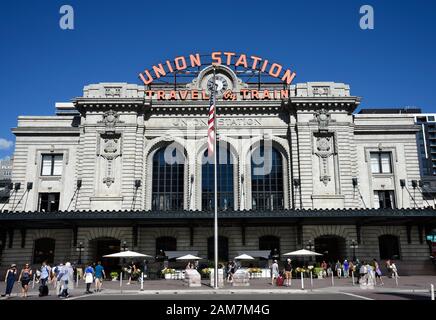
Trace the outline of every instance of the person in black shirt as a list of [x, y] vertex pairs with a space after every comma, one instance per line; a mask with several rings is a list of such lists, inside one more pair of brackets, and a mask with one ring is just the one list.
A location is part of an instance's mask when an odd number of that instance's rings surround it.
[[288, 258], [286, 263], [285, 264], [284, 270], [286, 281], [286, 286], [291, 286], [292, 280], [292, 275], [293, 267], [292, 269], [291, 259]]

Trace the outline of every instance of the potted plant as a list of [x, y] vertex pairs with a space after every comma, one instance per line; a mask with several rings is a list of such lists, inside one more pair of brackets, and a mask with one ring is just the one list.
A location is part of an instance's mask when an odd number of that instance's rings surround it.
[[211, 271], [211, 269], [209, 268], [203, 268], [201, 271], [201, 276], [202, 274], [203, 278], [209, 278]]
[[162, 274], [164, 275], [165, 279], [171, 279], [175, 273], [175, 269], [167, 268], [166, 268], [162, 270]]
[[261, 276], [262, 270], [259, 268], [251, 268], [247, 271], [249, 272], [251, 278], [260, 278]]
[[323, 269], [320, 267], [316, 267], [313, 269], [313, 273], [319, 278], [317, 279], [322, 279], [323, 277]]
[[119, 273], [118, 275], [118, 272], [112, 272], [111, 271], [110, 276], [112, 279], [112, 281], [117, 281]]

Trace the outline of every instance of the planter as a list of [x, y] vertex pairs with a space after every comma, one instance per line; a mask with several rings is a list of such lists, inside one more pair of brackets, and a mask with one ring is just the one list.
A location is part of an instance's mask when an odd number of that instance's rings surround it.
[[118, 277], [112, 277], [112, 281], [117, 281], [118, 279]]
[[165, 278], [166, 280], [167, 278], [167, 280], [172, 278], [172, 274], [170, 273], [166, 273], [164, 274]]

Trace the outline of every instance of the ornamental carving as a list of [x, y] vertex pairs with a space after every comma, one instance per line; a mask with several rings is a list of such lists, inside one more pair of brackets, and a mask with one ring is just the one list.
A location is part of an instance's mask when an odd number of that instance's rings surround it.
[[102, 157], [105, 162], [105, 175], [103, 179], [103, 183], [109, 188], [115, 181], [114, 167], [114, 163], [117, 158], [121, 156], [121, 134], [113, 132], [106, 132], [101, 134], [98, 145], [98, 149], [99, 151], [97, 155]]
[[330, 114], [327, 110], [323, 108], [317, 112], [316, 112], [314, 116], [316, 121], [318, 122], [319, 131], [326, 131], [328, 130], [328, 126], [331, 119], [331, 115]]
[[110, 129], [115, 127], [117, 123], [121, 123], [123, 122], [119, 120], [119, 114], [112, 110], [109, 110], [103, 114], [103, 120], [101, 121], [99, 121], [99, 123], [103, 123], [106, 127], [106, 128]]
[[316, 138], [316, 147], [315, 153], [319, 158], [319, 163], [320, 167], [319, 169], [320, 175], [320, 179], [326, 186], [331, 181], [331, 177], [329, 163], [329, 158], [334, 154], [333, 149], [333, 136], [320, 136]]

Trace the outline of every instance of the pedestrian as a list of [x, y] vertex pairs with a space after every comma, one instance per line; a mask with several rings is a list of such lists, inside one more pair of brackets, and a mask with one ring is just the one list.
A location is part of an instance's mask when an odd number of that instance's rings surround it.
[[337, 262], [335, 266], [335, 270], [339, 279], [341, 278], [342, 265], [341, 264], [339, 260], [337, 260]]
[[385, 264], [386, 266], [386, 267], [389, 277], [392, 277], [392, 271], [391, 262], [390, 260], [386, 260]]
[[72, 267], [70, 262], [66, 262], [59, 274], [58, 276], [58, 280], [61, 281], [61, 286], [62, 292], [61, 290], [60, 298], [68, 298], [70, 295], [71, 290], [73, 289], [74, 283], [74, 271]]
[[287, 264], [286, 262], [284, 270], [286, 281], [286, 286], [291, 286], [292, 282], [292, 271], [293, 271], [291, 259], [288, 258], [287, 260]]
[[395, 278], [399, 278], [398, 274], [398, 270], [394, 261], [391, 262], [391, 268], [392, 276], [395, 280]]
[[91, 290], [90, 292], [90, 287], [94, 280], [94, 268], [93, 268], [91, 263], [90, 263], [85, 270], [85, 274], [84, 276], [86, 285], [86, 289], [85, 294], [89, 294], [93, 292]]
[[48, 295], [48, 282], [50, 278], [51, 271], [51, 267], [49, 265], [48, 266], [46, 261], [44, 261], [40, 269], [40, 283], [39, 292], [40, 290], [39, 296], [41, 297], [47, 295]]
[[58, 295], [59, 296], [61, 292], [61, 283], [58, 279], [59, 274], [63, 267], [63, 263], [60, 263], [52, 269], [52, 279], [53, 287], [56, 291], [56, 295]]
[[32, 271], [29, 264], [25, 264], [24, 268], [22, 269], [18, 280], [20, 282], [21, 280], [22, 292], [22, 296], [23, 298], [27, 298], [28, 288], [29, 282], [31, 281], [33, 272]]
[[233, 263], [233, 261], [229, 261], [228, 265], [227, 266], [228, 272], [227, 277], [227, 281], [231, 283], [232, 281], [233, 283], [233, 276], [235, 272], [235, 267]]
[[323, 262], [322, 260], [321, 267], [323, 271], [322, 271], [323, 273], [323, 277], [326, 277], [327, 275], [327, 264], [324, 260]]
[[5, 297], [6, 295], [10, 297], [13, 289], [14, 284], [16, 280], [17, 272], [16, 264], [12, 264], [10, 268], [7, 271], [5, 277], [6, 287], [5, 294], [2, 294], [2, 297]]
[[346, 258], [343, 263], [343, 270], [344, 278], [348, 278], [349, 276], [349, 270], [350, 264]]
[[381, 272], [379, 264], [376, 259], [373, 259], [375, 274], [375, 285], [377, 285], [377, 279], [381, 279], [380, 280], [382, 287], [384, 284], [382, 278], [382, 272]]
[[366, 284], [367, 282], [367, 271], [368, 271], [364, 261], [363, 260], [360, 266], [359, 273], [359, 283], [362, 284]]
[[95, 268], [95, 290], [96, 292], [100, 292], [102, 291], [102, 287], [103, 279], [106, 278], [105, 272], [103, 267], [101, 263], [101, 261], [98, 261], [97, 265]]
[[276, 279], [278, 278], [279, 274], [279, 269], [278, 265], [277, 260], [274, 260], [274, 261], [271, 267], [271, 276], [272, 280], [271, 281], [271, 285], [274, 285]]

